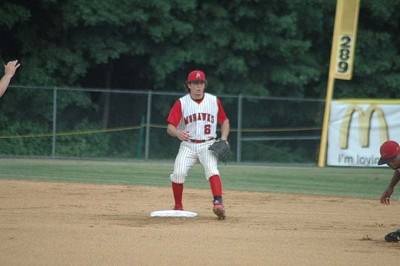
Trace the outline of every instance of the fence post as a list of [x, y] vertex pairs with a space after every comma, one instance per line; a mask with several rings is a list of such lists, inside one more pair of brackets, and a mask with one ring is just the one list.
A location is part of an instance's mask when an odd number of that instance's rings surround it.
[[56, 134], [57, 116], [57, 87], [54, 87], [53, 92], [53, 121], [52, 138], [52, 158], [55, 158], [56, 150]]
[[152, 96], [152, 92], [150, 89], [148, 92], [147, 109], [147, 113], [146, 130], [145, 149], [145, 160], [148, 160], [149, 154], [150, 133], [151, 115]]
[[137, 151], [137, 158], [138, 160], [141, 159], [142, 155], [142, 150], [143, 138], [143, 134], [145, 123], [145, 118], [146, 117], [142, 116], [140, 126], [139, 133], [139, 137]]
[[242, 124], [242, 106], [243, 96], [244, 95], [240, 94], [238, 96], [238, 115], [237, 119], [238, 123], [237, 130], [237, 152], [236, 157], [237, 163], [240, 163], [241, 161], [241, 142]]

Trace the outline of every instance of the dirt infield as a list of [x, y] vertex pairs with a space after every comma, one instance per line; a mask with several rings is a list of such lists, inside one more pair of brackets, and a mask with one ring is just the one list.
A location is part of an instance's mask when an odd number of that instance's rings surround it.
[[150, 211], [169, 209], [172, 205], [172, 194], [169, 188], [41, 182], [6, 180], [0, 179], [0, 265], [398, 265], [400, 244], [387, 243], [382, 239], [386, 233], [400, 227], [400, 204], [396, 201], [390, 206], [381, 206], [377, 200], [366, 200], [332, 197], [284, 194], [226, 191], [224, 196], [228, 219], [224, 221], [217, 220], [211, 209], [210, 190], [184, 189], [185, 210], [198, 212], [198, 216], [194, 218], [149, 218]]

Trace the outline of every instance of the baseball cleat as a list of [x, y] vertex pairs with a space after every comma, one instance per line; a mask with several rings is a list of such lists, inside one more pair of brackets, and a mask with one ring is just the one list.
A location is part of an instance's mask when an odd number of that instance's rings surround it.
[[213, 210], [214, 214], [218, 217], [219, 220], [225, 220], [226, 216], [225, 214], [225, 210], [223, 204], [222, 205], [219, 201], [215, 201], [214, 203]]
[[400, 229], [396, 231], [390, 233], [385, 236], [385, 240], [388, 242], [399, 242], [400, 240]]

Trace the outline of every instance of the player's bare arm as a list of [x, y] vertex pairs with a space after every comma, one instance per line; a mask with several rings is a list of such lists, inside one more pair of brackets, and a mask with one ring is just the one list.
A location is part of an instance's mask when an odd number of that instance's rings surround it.
[[182, 141], [189, 141], [190, 137], [188, 131], [182, 131], [177, 129], [174, 125], [170, 124], [168, 124], [167, 127], [167, 132], [170, 136], [175, 137], [176, 137]]
[[18, 62], [18, 60], [8, 62], [5, 66], [4, 64], [5, 72], [5, 74], [4, 75], [0, 81], [0, 97], [3, 95], [7, 88], [12, 78], [15, 74], [16, 70], [18, 69], [20, 65]]
[[394, 191], [394, 188], [400, 180], [400, 173], [397, 169], [394, 173], [390, 183], [389, 184], [388, 188], [382, 193], [380, 200], [381, 203], [385, 205], [389, 205], [390, 203], [390, 197]]
[[227, 140], [230, 130], [230, 126], [229, 119], [225, 119], [223, 123], [221, 125], [221, 139], [226, 140]]

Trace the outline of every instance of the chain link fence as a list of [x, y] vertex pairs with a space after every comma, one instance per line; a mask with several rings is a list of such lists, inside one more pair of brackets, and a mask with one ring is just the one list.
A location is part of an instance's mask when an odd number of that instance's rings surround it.
[[[186, 92], [163, 92], [153, 91], [90, 89], [76, 88], [11, 86], [0, 100], [0, 156], [5, 157], [29, 157], [111, 159], [162, 160], [173, 160], [178, 152], [179, 140], [171, 137], [166, 132], [166, 120], [170, 109], [176, 100]], [[318, 155], [323, 115], [324, 100], [316, 99], [278, 98], [243, 95], [217, 95], [221, 100], [231, 123], [231, 132], [229, 136], [232, 152], [231, 161], [242, 163], [316, 164]]]

